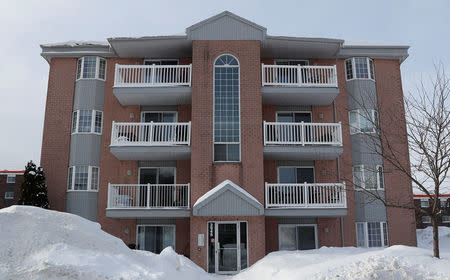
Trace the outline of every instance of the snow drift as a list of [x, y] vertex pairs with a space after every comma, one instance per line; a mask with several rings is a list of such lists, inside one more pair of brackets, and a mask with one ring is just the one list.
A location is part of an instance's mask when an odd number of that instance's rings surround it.
[[317, 250], [288, 252], [284, 251], [271, 253], [246, 270], [235, 276], [219, 276], [206, 273], [188, 259], [175, 253], [169, 246], [159, 255], [147, 252], [131, 250], [119, 239], [101, 230], [99, 224], [74, 215], [27, 206], [14, 206], [0, 210], [0, 280], [7, 279], [165, 279], [199, 280], [208, 279], [258, 280], [273, 279], [277, 280], [304, 279], [450, 279], [450, 229], [441, 228], [441, 259], [432, 259], [432, 251], [428, 249], [431, 233], [429, 229], [418, 231], [419, 245], [427, 248], [418, 248], [402, 246], [394, 246], [384, 249], [366, 249], [350, 247], [342, 248], [331, 248], [323, 247]]
[[188, 259], [175, 253], [169, 246], [159, 255], [148, 252], [130, 250], [121, 240], [101, 230], [100, 225], [75, 215], [28, 206], [13, 206], [0, 210], [0, 279], [144, 279], [204, 279], [209, 275]]
[[[417, 232], [417, 237], [418, 247], [428, 249], [433, 249], [433, 230], [431, 226], [424, 229], [418, 229]], [[443, 253], [447, 252], [450, 253], [450, 228], [448, 227], [441, 226], [438, 228], [439, 238], [439, 245], [440, 249]]]

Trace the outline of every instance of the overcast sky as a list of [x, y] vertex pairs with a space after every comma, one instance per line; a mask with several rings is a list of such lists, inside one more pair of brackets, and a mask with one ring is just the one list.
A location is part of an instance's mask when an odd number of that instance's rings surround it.
[[0, 134], [0, 169], [22, 169], [28, 160], [40, 161], [40, 155], [49, 67], [47, 62], [40, 56], [40, 44], [74, 40], [105, 40], [109, 37], [179, 34], [184, 32], [186, 27], [223, 11], [228, 10], [267, 28], [268, 34], [275, 35], [336, 38], [351, 40], [364, 40], [388, 42], [411, 46], [409, 53], [410, 57], [402, 64], [403, 84], [405, 93], [411, 90], [421, 76], [428, 77], [433, 73], [433, 62], [442, 61], [445, 65], [449, 65], [450, 27], [450, 1], [318, 1], [242, 1], [193, 1], [98, 1], [88, 0], [66, 1], [54, 0], [26, 1], [18, 0], [14, 1], [0, 0], [0, 122], [2, 128]]

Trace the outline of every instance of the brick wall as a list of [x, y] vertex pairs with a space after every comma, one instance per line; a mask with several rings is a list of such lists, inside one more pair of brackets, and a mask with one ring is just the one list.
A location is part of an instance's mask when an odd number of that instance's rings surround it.
[[50, 67], [45, 114], [42, 145], [41, 158], [40, 165], [44, 168], [48, 190], [48, 195], [51, 209], [61, 211], [65, 211], [67, 180], [71, 127], [74, 89], [76, 70], [76, 58], [53, 58], [50, 63]]
[[[376, 79], [376, 85], [378, 97], [379, 115], [381, 128], [389, 142], [395, 152], [395, 155], [404, 167], [410, 169], [409, 153], [407, 139], [405, 114], [399, 61], [393, 60], [376, 59], [374, 63]], [[394, 207], [387, 207], [387, 211], [389, 235], [389, 244], [394, 245], [398, 244], [416, 246], [417, 242], [416, 238], [414, 209], [406, 209]], [[410, 179], [386, 160], [383, 163], [385, 175], [386, 195], [387, 200], [405, 206], [413, 206], [412, 191], [412, 185]]]

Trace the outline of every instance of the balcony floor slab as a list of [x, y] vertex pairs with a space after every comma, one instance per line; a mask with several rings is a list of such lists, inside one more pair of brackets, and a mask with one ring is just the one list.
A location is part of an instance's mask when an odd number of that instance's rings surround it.
[[261, 90], [262, 92], [262, 98], [263, 104], [280, 105], [330, 105], [334, 101], [336, 97], [339, 93], [339, 88], [333, 87], [301, 87], [279, 86], [263, 86]]
[[117, 208], [113, 209], [106, 209], [106, 216], [112, 218], [158, 218], [179, 217], [190, 217], [190, 209], [181, 209], [159, 208], [152, 209], [144, 208]]
[[271, 160], [332, 160], [338, 158], [343, 152], [343, 146], [315, 146], [287, 145], [268, 145], [264, 147], [264, 158]]
[[186, 160], [190, 159], [191, 149], [189, 146], [110, 146], [110, 151], [114, 156], [120, 160], [147, 160], [154, 161], [167, 160], [165, 161], [174, 160]]
[[280, 217], [341, 217], [347, 215], [347, 208], [269, 208], [265, 210], [265, 216]]

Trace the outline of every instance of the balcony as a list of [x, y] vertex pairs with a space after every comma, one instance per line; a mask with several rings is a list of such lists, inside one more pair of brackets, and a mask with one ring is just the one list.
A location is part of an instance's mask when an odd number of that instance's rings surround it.
[[337, 73], [336, 66], [311, 66], [271, 65], [266, 65], [262, 64], [262, 96], [264, 104], [283, 105], [331, 105], [339, 92], [337, 80]]
[[122, 106], [135, 105], [168, 105], [191, 104], [191, 87], [192, 65], [124, 65], [116, 64], [113, 92]]
[[331, 160], [336, 158], [343, 153], [342, 140], [342, 134], [341, 123], [303, 123], [305, 122], [296, 123], [264, 122], [264, 156], [266, 159], [283, 160]]
[[111, 153], [120, 160], [184, 160], [190, 158], [190, 144], [191, 122], [183, 123], [126, 123], [112, 122], [112, 128], [110, 150]]
[[108, 184], [108, 197], [106, 215], [113, 218], [135, 218], [158, 217], [189, 217], [190, 213], [190, 184]]
[[337, 183], [326, 184], [322, 183], [305, 184], [299, 184], [277, 183], [275, 184], [265, 183], [266, 216], [299, 216], [330, 217], [345, 216], [347, 213], [347, 208], [345, 184]]

